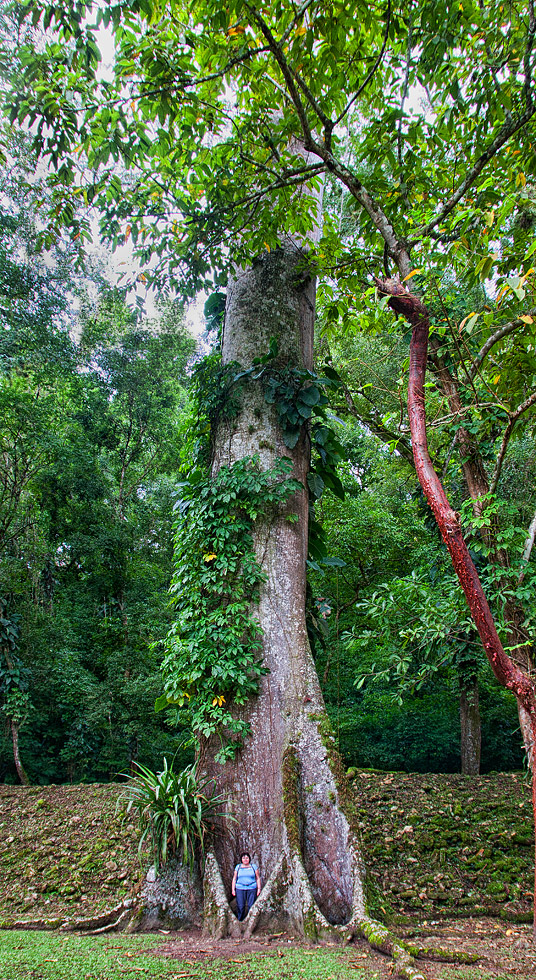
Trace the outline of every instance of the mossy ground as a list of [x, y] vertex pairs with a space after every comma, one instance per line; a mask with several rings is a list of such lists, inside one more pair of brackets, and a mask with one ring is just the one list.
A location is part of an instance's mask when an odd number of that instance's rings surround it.
[[[503, 980], [536, 976], [536, 948], [529, 942], [530, 928], [514, 921], [530, 917], [533, 879], [533, 849], [530, 786], [521, 774], [492, 774], [481, 778], [361, 771], [353, 772], [352, 784], [375, 913], [389, 921], [400, 935], [426, 946], [445, 946], [477, 951], [482, 958], [477, 965], [422, 964], [426, 976], [440, 980]], [[139, 888], [143, 872], [138, 861], [136, 830], [133, 820], [123, 824], [115, 806], [122, 787], [111, 785], [29, 787], [0, 786], [0, 918], [5, 926], [17, 920], [86, 918], [113, 907]], [[154, 975], [216, 977], [221, 974], [217, 957], [226, 956], [226, 975], [259, 980], [277, 974], [278, 978], [340, 978], [359, 975], [365, 980], [388, 980], [390, 960], [372, 953], [365, 943], [352, 944], [348, 952], [308, 947], [282, 936], [270, 944], [234, 945], [230, 939], [215, 943], [199, 935], [162, 937], [162, 955], [173, 960]], [[96, 980], [153, 974], [152, 966], [143, 959], [142, 949], [152, 947], [155, 940], [138, 936], [67, 937], [55, 934], [3, 932], [0, 980], [55, 980], [86, 976]], [[97, 956], [100, 949], [104, 960], [87, 965], [87, 955]], [[71, 975], [65, 971], [71, 957]]]
[[396, 922], [408, 917], [418, 920], [448, 916], [491, 915], [514, 921], [531, 921], [534, 867], [534, 843], [530, 783], [521, 773], [494, 774], [478, 777], [455, 775], [389, 773], [376, 771], [350, 770], [359, 813], [364, 857], [369, 873], [373, 911], [382, 918]]
[[118, 905], [139, 884], [141, 869], [137, 854], [136, 826], [133, 820], [123, 821], [115, 809], [121, 788], [114, 784], [93, 785], [30, 787], [0, 786], [0, 920], [74, 918], [88, 917]]
[[[531, 915], [533, 880], [533, 839], [530, 786], [521, 773], [495, 774], [479, 777], [394, 773], [352, 770], [352, 783], [374, 913], [384, 919], [426, 920], [443, 916], [491, 915], [526, 922]], [[132, 819], [123, 822], [115, 807], [122, 788], [114, 784], [23, 788], [0, 785], [0, 920], [88, 917], [118, 904], [140, 885], [142, 871], [137, 854], [136, 825]]]

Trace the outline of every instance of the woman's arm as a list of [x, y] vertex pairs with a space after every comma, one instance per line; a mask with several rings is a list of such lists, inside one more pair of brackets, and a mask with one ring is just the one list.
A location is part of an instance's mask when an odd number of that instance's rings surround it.
[[231, 888], [232, 896], [235, 897], [236, 893], [236, 891], [237, 869], [235, 868], [234, 874], [233, 876]]
[[258, 869], [256, 869], [255, 872], [256, 881], [257, 885], [257, 897], [259, 896], [261, 889], [261, 884], [260, 873]]

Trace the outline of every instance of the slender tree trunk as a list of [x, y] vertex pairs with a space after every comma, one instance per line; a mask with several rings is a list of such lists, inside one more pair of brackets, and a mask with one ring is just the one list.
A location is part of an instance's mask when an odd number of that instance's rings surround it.
[[29, 786], [30, 782], [20, 758], [19, 743], [18, 739], [19, 729], [19, 724], [14, 719], [10, 719], [10, 725], [12, 737], [13, 753], [15, 766], [20, 782], [23, 786]]
[[[408, 394], [408, 411], [416, 471], [422, 488], [436, 520], [464, 593], [491, 667], [498, 681], [506, 688], [512, 691], [531, 720], [533, 741], [536, 735], [536, 692], [533, 680], [522, 671], [505, 652], [498, 635], [492, 615], [475, 567], [463, 538], [459, 516], [451, 507], [439, 478], [433, 467], [428, 450], [424, 391], [430, 323], [428, 309], [396, 279], [380, 281], [379, 286], [383, 293], [390, 296], [389, 305], [408, 320], [412, 326]], [[533, 819], [536, 830], [536, 776], [533, 768]], [[533, 935], [536, 939], [536, 901], [534, 905]]]
[[481, 726], [479, 706], [479, 692], [477, 676], [468, 677], [461, 675], [459, 681], [460, 701], [461, 753], [461, 773], [469, 775], [478, 775], [480, 771], [481, 747]]
[[[484, 511], [490, 487], [487, 472], [476, 440], [464, 425], [460, 424], [457, 434], [457, 440], [463, 477], [472, 503], [475, 517], [480, 517]], [[519, 603], [508, 597], [504, 600], [503, 611], [505, 621], [510, 624], [510, 634], [507, 641], [507, 647], [512, 651], [511, 655], [520, 668], [526, 673], [531, 673], [532, 663], [526, 636], [521, 628], [525, 617], [524, 611]], [[451, 412], [461, 420], [464, 414], [464, 408], [460, 397], [458, 380], [450, 371], [441, 355], [438, 339], [432, 338], [430, 343], [431, 363], [433, 371], [447, 400]], [[498, 526], [497, 517], [493, 516], [489, 527], [480, 527], [479, 534], [489, 550], [489, 560], [497, 567], [506, 571], [509, 565], [508, 556], [504, 549], [499, 547], [497, 542]], [[531, 768], [534, 754], [534, 746], [532, 740], [532, 727], [522, 705], [518, 702], [519, 720], [528, 761]], [[506, 594], [510, 591], [505, 578], [504, 587]]]

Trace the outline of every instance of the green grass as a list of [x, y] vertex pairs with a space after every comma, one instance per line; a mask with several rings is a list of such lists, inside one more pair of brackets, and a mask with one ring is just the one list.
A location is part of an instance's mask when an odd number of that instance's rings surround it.
[[[167, 943], [163, 935], [111, 935], [97, 937], [55, 934], [46, 932], [1, 931], [0, 936], [0, 980], [141, 980], [159, 977], [163, 980], [220, 980], [221, 976], [228, 980], [384, 980], [389, 974], [389, 959], [384, 958], [381, 969], [362, 952], [318, 947], [314, 949], [271, 949], [265, 954], [241, 954], [238, 948], [232, 960], [215, 960], [193, 963], [186, 958], [182, 960], [154, 956], [150, 950]], [[506, 974], [491, 974], [474, 965], [457, 966], [426, 962], [422, 964], [426, 975], [435, 980], [508, 980]]]
[[296, 949], [283, 950], [280, 955], [275, 949], [263, 957], [256, 954], [241, 955], [237, 949], [236, 962], [217, 960], [192, 964], [184, 960], [172, 960], [151, 955], [150, 949], [165, 944], [164, 936], [140, 935], [128, 936], [115, 934], [95, 937], [70, 935], [66, 936], [43, 932], [8, 931], [0, 933], [0, 980], [137, 980], [156, 977], [166, 980], [185, 980], [189, 977], [204, 980], [218, 980], [223, 976], [228, 980], [351, 980], [379, 980], [381, 974], [375, 969], [357, 963], [351, 954], [321, 948], [311, 951]]

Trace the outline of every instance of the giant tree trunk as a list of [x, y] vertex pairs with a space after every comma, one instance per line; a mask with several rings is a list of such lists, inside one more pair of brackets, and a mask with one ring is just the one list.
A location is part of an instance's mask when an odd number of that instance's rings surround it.
[[[220, 741], [212, 738], [201, 747], [202, 768], [213, 776], [218, 790], [227, 793], [230, 811], [237, 822], [227, 821], [215, 838], [214, 850], [208, 856], [205, 872], [205, 926], [217, 935], [240, 934], [240, 926], [229, 906], [231, 875], [243, 849], [259, 864], [264, 889], [244, 922], [247, 935], [256, 927], [287, 930], [312, 937], [344, 931], [347, 936], [364, 917], [363, 874], [344, 774], [336, 752], [308, 642], [305, 620], [305, 586], [308, 504], [305, 488], [278, 516], [255, 531], [255, 549], [266, 575], [257, 612], [263, 635], [263, 658], [270, 672], [262, 678], [259, 696], [241, 711], [253, 730], [235, 760], [222, 766], [213, 760]], [[278, 343], [277, 367], [311, 368], [313, 351], [314, 284], [304, 269], [304, 253], [291, 243], [264, 255], [251, 269], [238, 273], [229, 287], [223, 342], [223, 363], [235, 360], [248, 368], [255, 357], [267, 353], [272, 336]], [[241, 458], [258, 454], [263, 468], [270, 468], [282, 455], [293, 459], [293, 476], [306, 484], [310, 445], [305, 430], [292, 452], [284, 445], [274, 406], [266, 405], [260, 381], [250, 380], [244, 393], [241, 415], [231, 424], [222, 424], [215, 440], [214, 471]], [[295, 524], [286, 518], [292, 512], [299, 516]]]

